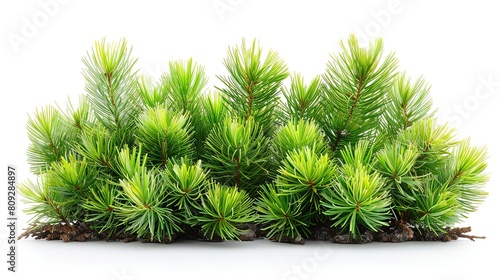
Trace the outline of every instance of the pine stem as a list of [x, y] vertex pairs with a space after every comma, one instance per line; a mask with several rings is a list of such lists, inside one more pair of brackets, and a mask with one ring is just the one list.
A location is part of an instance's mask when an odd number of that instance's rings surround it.
[[403, 112], [405, 117], [405, 124], [403, 130], [406, 130], [409, 126], [409, 118], [407, 109], [407, 105], [406, 103], [402, 103]]
[[116, 106], [114, 90], [112, 83], [113, 72], [109, 73], [105, 73], [106, 78], [107, 80], [107, 84], [110, 96], [111, 104], [112, 108], [111, 108], [116, 126], [118, 131], [120, 126], [119, 123], [119, 119], [116, 110]]
[[252, 106], [253, 108], [254, 92], [254, 86], [258, 83], [254, 81], [250, 81], [250, 78], [249, 80], [248, 75], [245, 75], [246, 80], [248, 85], [245, 88], [246, 93], [247, 91], [247, 109], [245, 115], [244, 120], [246, 120], [251, 116]]

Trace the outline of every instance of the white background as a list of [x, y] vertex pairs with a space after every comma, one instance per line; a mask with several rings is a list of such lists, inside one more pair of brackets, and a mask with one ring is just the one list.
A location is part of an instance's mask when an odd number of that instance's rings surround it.
[[[499, 161], [498, 134], [500, 82], [500, 51], [498, 5], [493, 1], [296, 1], [217, 0], [191, 1], [83, 1], [29, 0], [25, 1], [1, 1], [0, 8], [1, 134], [2, 184], [6, 186], [6, 164], [17, 165], [19, 182], [31, 177], [25, 154], [28, 143], [25, 126], [28, 114], [47, 104], [64, 104], [69, 96], [73, 99], [84, 91], [81, 59], [96, 40], [106, 37], [110, 40], [126, 37], [131, 44], [141, 72], [157, 77], [166, 69], [169, 60], [192, 58], [205, 66], [212, 87], [218, 84], [215, 74], [226, 74], [221, 62], [229, 45], [239, 44], [242, 38], [258, 38], [264, 47], [278, 50], [292, 72], [301, 72], [308, 80], [324, 71], [330, 53], [339, 52], [339, 42], [355, 32], [363, 43], [374, 37], [384, 37], [386, 52], [395, 51], [400, 60], [400, 68], [415, 77], [423, 75], [432, 86], [431, 94], [440, 119], [457, 127], [459, 138], [470, 136], [475, 145], [488, 145], [490, 181], [486, 188], [490, 195], [485, 203], [463, 225], [472, 225], [474, 234], [487, 236], [487, 240], [426, 243], [341, 245], [324, 242], [309, 242], [303, 246], [273, 243], [268, 241], [210, 243], [198, 242], [181, 242], [170, 245], [102, 242], [71, 243], [25, 240], [18, 242], [18, 274], [6, 273], [7, 226], [0, 227], [1, 279], [94, 279], [121, 280], [161, 278], [278, 279], [390, 279], [498, 279], [498, 247]], [[6, 217], [6, 189], [1, 194], [1, 219]], [[20, 214], [20, 222], [24, 227], [28, 218]]]

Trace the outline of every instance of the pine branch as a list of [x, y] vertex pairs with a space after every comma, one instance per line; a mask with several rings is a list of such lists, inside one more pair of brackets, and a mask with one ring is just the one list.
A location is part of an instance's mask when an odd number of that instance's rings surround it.
[[[193, 126], [197, 128], [202, 127], [204, 122], [203, 117], [202, 99], [205, 92], [205, 88], [208, 81], [204, 71], [204, 68], [190, 59], [186, 61], [175, 61], [169, 63], [169, 73], [162, 76], [160, 87], [160, 91], [166, 98], [168, 108], [173, 111], [177, 112], [181, 112], [189, 117]], [[205, 135], [203, 129], [194, 129], [193, 133], [197, 155], [201, 155]]]
[[117, 214], [126, 226], [126, 230], [135, 234], [140, 238], [144, 238], [153, 241], [171, 241], [174, 237], [176, 233], [181, 231], [180, 225], [181, 221], [172, 210], [167, 202], [167, 186], [161, 182], [155, 170], [148, 170], [142, 167], [131, 179], [120, 180], [120, 185], [123, 190], [122, 194], [123, 200], [115, 207]]
[[161, 85], [154, 85], [150, 76], [142, 75], [138, 78], [137, 85], [137, 89], [140, 99], [144, 108], [153, 108], [159, 106], [164, 105], [166, 101], [166, 92], [161, 91]]
[[398, 133], [407, 129], [415, 122], [424, 118], [429, 118], [433, 116], [435, 112], [431, 110], [432, 102], [429, 96], [430, 87], [421, 76], [413, 84], [409, 77], [407, 77], [405, 72], [402, 72], [395, 78], [394, 83], [389, 92], [390, 101], [386, 104], [382, 121], [382, 130], [393, 137]]
[[234, 116], [246, 120], [252, 117], [262, 128], [266, 135], [271, 133], [276, 118], [274, 110], [279, 99], [280, 89], [283, 80], [288, 76], [287, 67], [283, 61], [276, 52], [270, 50], [264, 58], [261, 48], [255, 39], [251, 46], [247, 47], [243, 39], [241, 46], [228, 49], [228, 56], [224, 61], [224, 65], [229, 72], [229, 76], [218, 76], [225, 86], [225, 88], [218, 88], [223, 94], [226, 104], [231, 104], [231, 108]]
[[278, 129], [273, 138], [273, 145], [275, 153], [275, 159], [278, 164], [287, 157], [288, 153], [294, 150], [299, 150], [304, 147], [308, 147], [315, 150], [317, 154], [329, 154], [329, 147], [319, 126], [313, 120], [307, 121], [303, 119], [297, 120], [293, 120], [289, 121], [283, 126]]
[[460, 195], [457, 199], [461, 206], [462, 210], [462, 216], [467, 217], [468, 213], [476, 211], [479, 204], [483, 202], [488, 194], [483, 188], [489, 177], [486, 172], [487, 164], [486, 165], [487, 152], [485, 147], [475, 147], [470, 145], [470, 139], [467, 139], [460, 142], [458, 146], [453, 150], [451, 162], [447, 167], [448, 167], [449, 172], [443, 177], [447, 179], [441, 181], [444, 181], [450, 191]]
[[311, 148], [307, 146], [297, 149], [291, 151], [283, 161], [276, 178], [276, 184], [281, 193], [285, 195], [298, 195], [308, 206], [305, 210], [317, 213], [320, 209], [321, 193], [330, 186], [336, 174], [336, 170], [333, 163], [326, 154], [318, 154], [314, 145]]
[[88, 94], [89, 102], [99, 122], [111, 132], [124, 138], [126, 143], [131, 143], [135, 125], [136, 118], [140, 110], [138, 93], [136, 88], [137, 84], [136, 72], [133, 70], [136, 60], [131, 58], [130, 54], [130, 50], [127, 46], [127, 42], [123, 39], [117, 42], [107, 43], [104, 38], [100, 41], [96, 41], [91, 52], [86, 55], [82, 60], [85, 66], [83, 70], [83, 74], [86, 80], [85, 88]]
[[29, 180], [19, 186], [19, 191], [24, 198], [24, 202], [32, 206], [26, 210], [26, 213], [33, 215], [29, 222], [30, 224], [51, 223], [63, 222], [69, 225], [72, 225], [67, 218], [67, 213], [62, 206], [63, 201], [56, 193], [52, 191], [50, 186], [47, 182], [46, 178], [42, 177], [40, 181], [36, 182]]
[[28, 137], [31, 142], [27, 151], [28, 162], [32, 173], [37, 174], [45, 172], [53, 162], [57, 162], [69, 152], [72, 150], [72, 145], [76, 138], [76, 131], [65, 120], [64, 116], [52, 106], [48, 106], [36, 112], [34, 118], [29, 117], [27, 127], [28, 133]]
[[382, 40], [376, 40], [367, 48], [361, 48], [355, 36], [351, 36], [346, 45], [341, 42], [342, 53], [332, 56], [332, 60], [328, 63], [326, 72], [323, 76], [325, 97], [322, 112], [326, 113], [320, 122], [331, 144], [331, 149], [334, 153], [342, 146], [350, 142], [355, 142], [373, 135], [379, 126], [379, 119], [382, 113], [381, 109], [387, 102], [386, 93], [391, 86], [397, 65], [397, 60], [392, 53], [383, 59], [382, 54]]

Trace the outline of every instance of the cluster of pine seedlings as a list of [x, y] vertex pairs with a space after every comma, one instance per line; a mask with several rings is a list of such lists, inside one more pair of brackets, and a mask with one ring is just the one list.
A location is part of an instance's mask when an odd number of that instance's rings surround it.
[[398, 69], [398, 61], [393, 53], [383, 54], [383, 42], [379, 38], [363, 48], [353, 35], [340, 44], [340, 53], [331, 55], [324, 74], [316, 77], [306, 84], [300, 74], [290, 75], [285, 63], [274, 50], [264, 51], [256, 40], [230, 48], [223, 62], [228, 73], [218, 76], [220, 86], [208, 91], [204, 68], [191, 60], [169, 62], [169, 70], [157, 82], [138, 74], [130, 48], [125, 40], [112, 42], [98, 41], [82, 60], [86, 93], [75, 106], [68, 102], [67, 107], [47, 106], [38, 110], [29, 119], [27, 127], [30, 144], [27, 153], [28, 162], [37, 179], [24, 182], [19, 186], [32, 219], [25, 235], [48, 239], [77, 240], [97, 239], [128, 240], [169, 243], [181, 238], [205, 240], [245, 240], [261, 237], [283, 242], [303, 243], [304, 239], [329, 239], [334, 242], [353, 242], [457, 239], [468, 229], [452, 228], [474, 211], [487, 195], [483, 188], [488, 179], [485, 147], [473, 147], [468, 140], [457, 140], [453, 129], [436, 121], [429, 94], [430, 87], [422, 77], [414, 80]]

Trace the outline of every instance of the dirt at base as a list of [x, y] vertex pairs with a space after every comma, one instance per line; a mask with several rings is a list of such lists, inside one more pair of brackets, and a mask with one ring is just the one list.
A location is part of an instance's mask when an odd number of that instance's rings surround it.
[[[375, 241], [380, 242], [432, 241], [440, 241], [447, 242], [461, 238], [466, 238], [473, 241], [486, 238], [482, 236], [466, 235], [471, 231], [471, 227], [449, 228], [444, 229], [443, 232], [437, 233], [422, 231], [414, 231], [409, 225], [397, 221], [393, 221], [390, 226], [385, 228], [380, 232], [376, 232], [366, 231], [361, 234], [354, 237], [352, 235], [339, 233], [336, 229], [320, 225], [312, 229], [313, 233], [309, 239], [316, 240], [327, 240], [334, 243], [349, 244], [363, 244]], [[200, 227], [184, 227], [182, 233], [176, 234], [170, 238], [165, 238], [161, 240], [141, 239], [134, 235], [124, 233], [123, 230], [113, 234], [107, 232], [99, 233], [84, 223], [69, 224], [60, 224], [41, 225], [32, 227], [20, 235], [18, 239], [32, 237], [36, 239], [55, 240], [61, 240], [65, 242], [74, 241], [100, 240], [129, 242], [136, 241], [140, 241], [146, 243], [172, 243], [178, 240], [198, 240], [219, 242], [224, 240], [217, 236], [210, 238], [203, 235]], [[245, 241], [250, 241], [256, 238], [265, 238], [266, 232], [262, 231], [258, 225], [252, 224], [243, 224], [239, 226], [241, 231], [240, 240]], [[300, 236], [292, 237], [281, 235], [276, 235], [267, 239], [284, 243], [304, 244], [307, 239]]]

